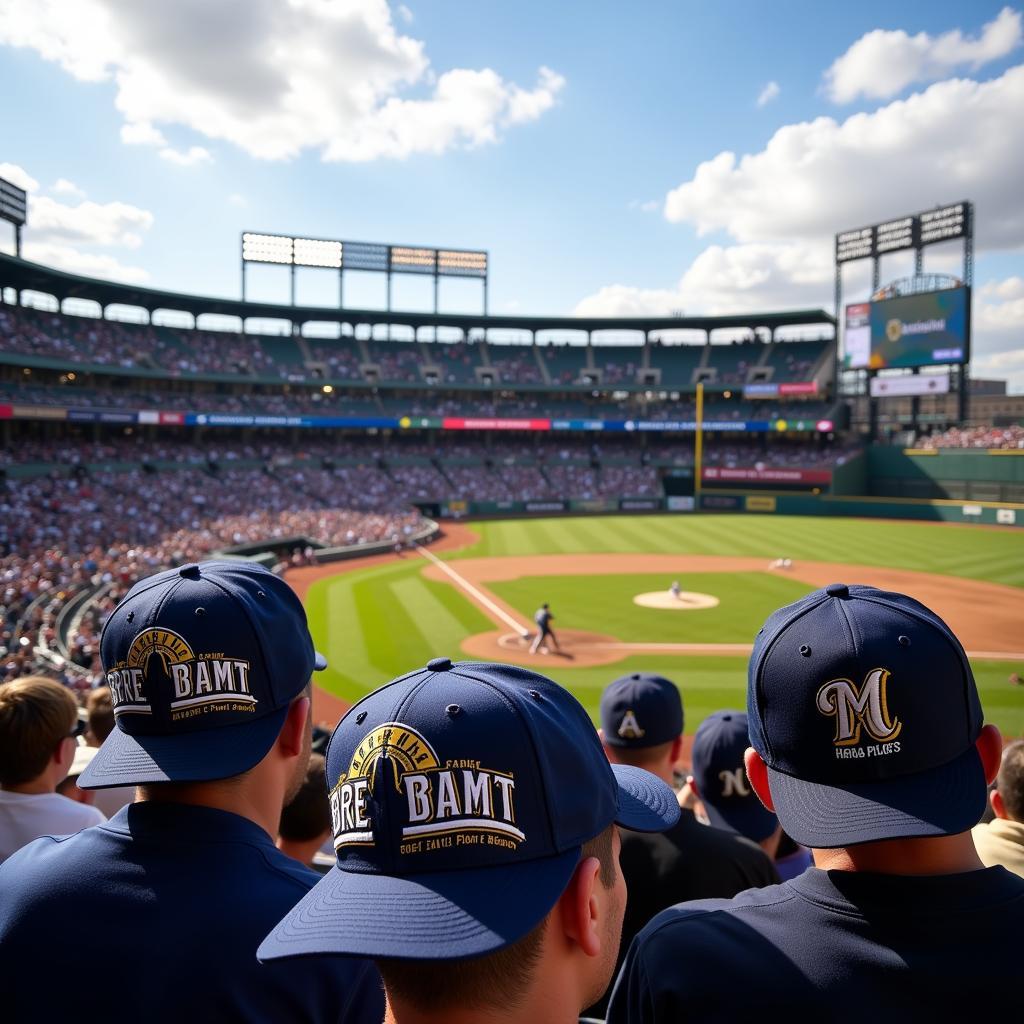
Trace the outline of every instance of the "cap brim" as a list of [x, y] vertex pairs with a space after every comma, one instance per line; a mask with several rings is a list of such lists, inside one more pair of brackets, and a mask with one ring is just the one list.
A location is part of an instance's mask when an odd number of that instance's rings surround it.
[[660, 832], [672, 827], [680, 818], [680, 808], [674, 792], [666, 783], [648, 771], [633, 766], [611, 765], [618, 787], [618, 811], [614, 822], [629, 830], [641, 832]]
[[800, 845], [818, 848], [834, 848], [887, 839], [924, 837], [960, 834], [976, 825], [984, 812], [987, 788], [983, 767], [974, 746], [946, 765], [929, 771], [883, 781], [837, 787], [799, 780], [770, 768], [768, 773], [770, 789], [776, 813], [786, 833]]
[[328, 663], [324, 655], [317, 651], [314, 651], [314, 671], [322, 671], [327, 667]]
[[758, 842], [771, 836], [779, 824], [775, 814], [763, 807], [756, 797], [750, 797], [751, 803], [742, 808], [736, 808], [724, 813], [718, 808], [703, 800], [703, 805], [708, 821], [713, 826], [737, 834], [753, 841]]
[[165, 782], [193, 782], [223, 779], [248, 771], [263, 759], [280, 733], [289, 709], [287, 705], [254, 721], [182, 735], [131, 736], [116, 726], [79, 777], [78, 786], [84, 790]]
[[426, 873], [404, 877], [343, 871], [336, 864], [268, 935], [256, 952], [260, 961], [307, 955], [337, 954], [422, 960], [453, 959], [484, 955], [517, 941], [541, 921], [558, 900], [572, 876], [581, 855], [578, 848], [556, 856], [499, 867]]

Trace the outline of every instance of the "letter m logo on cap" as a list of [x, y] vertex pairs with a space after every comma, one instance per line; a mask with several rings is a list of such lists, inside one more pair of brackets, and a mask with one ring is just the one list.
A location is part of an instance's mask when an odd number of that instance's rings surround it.
[[822, 714], [836, 717], [836, 730], [833, 743], [837, 746], [852, 746], [860, 743], [861, 727], [865, 728], [872, 738], [880, 742], [895, 739], [903, 725], [897, 718], [891, 718], [887, 705], [886, 686], [891, 673], [886, 669], [876, 668], [868, 672], [859, 690], [851, 680], [842, 678], [829, 681], [819, 689], [816, 699], [816, 707]]

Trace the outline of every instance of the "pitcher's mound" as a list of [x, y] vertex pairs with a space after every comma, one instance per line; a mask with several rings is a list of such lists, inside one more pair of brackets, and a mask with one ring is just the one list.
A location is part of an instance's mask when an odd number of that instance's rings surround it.
[[668, 590], [637, 594], [632, 601], [639, 606], [667, 610], [683, 611], [713, 608], [719, 604], [719, 599], [713, 595], [696, 592], [682, 591], [677, 596]]

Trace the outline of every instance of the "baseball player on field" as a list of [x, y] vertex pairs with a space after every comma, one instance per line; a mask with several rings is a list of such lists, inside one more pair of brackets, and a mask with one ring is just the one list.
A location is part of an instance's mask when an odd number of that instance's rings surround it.
[[561, 651], [557, 638], [550, 625], [554, 618], [548, 603], [544, 603], [535, 613], [534, 620], [538, 629], [537, 633], [530, 648], [530, 653], [536, 653], [548, 637], [557, 652]]

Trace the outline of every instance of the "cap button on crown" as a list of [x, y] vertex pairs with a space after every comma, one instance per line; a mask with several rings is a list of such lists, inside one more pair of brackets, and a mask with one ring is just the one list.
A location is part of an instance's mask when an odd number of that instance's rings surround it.
[[826, 586], [825, 590], [826, 594], [833, 597], [842, 598], [847, 598], [850, 596], [848, 587], [846, 584], [836, 583]]
[[200, 568], [198, 564], [192, 563], [179, 568], [179, 577], [196, 580], [200, 578]]
[[437, 657], [428, 662], [427, 669], [434, 672], [439, 672], [451, 669], [453, 664], [450, 658], [444, 657]]

